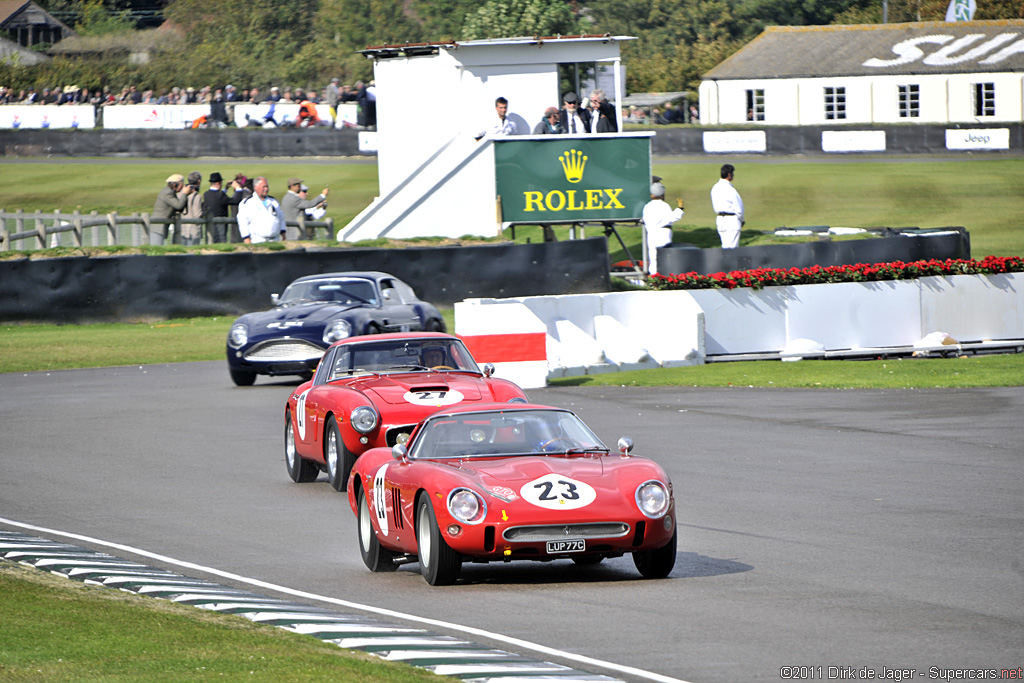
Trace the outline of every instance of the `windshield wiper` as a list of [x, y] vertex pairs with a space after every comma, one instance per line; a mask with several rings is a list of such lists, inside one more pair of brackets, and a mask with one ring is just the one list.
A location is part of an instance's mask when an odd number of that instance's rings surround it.
[[388, 368], [390, 370], [404, 369], [408, 369], [424, 371], [429, 371], [432, 369], [421, 365], [413, 364], [408, 364], [406, 365], [395, 365]]

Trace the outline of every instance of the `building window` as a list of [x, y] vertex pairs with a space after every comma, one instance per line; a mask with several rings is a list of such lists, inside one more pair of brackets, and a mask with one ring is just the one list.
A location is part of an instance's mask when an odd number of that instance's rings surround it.
[[763, 89], [746, 90], [747, 116], [747, 121], [765, 121], [764, 94]]
[[975, 83], [973, 86], [973, 103], [974, 113], [975, 117], [995, 116], [995, 92], [994, 83]]
[[920, 116], [920, 102], [919, 85], [898, 85], [899, 105], [899, 116], [902, 118], [916, 118]]
[[824, 87], [825, 111], [825, 118], [829, 120], [846, 119], [846, 102], [845, 87]]

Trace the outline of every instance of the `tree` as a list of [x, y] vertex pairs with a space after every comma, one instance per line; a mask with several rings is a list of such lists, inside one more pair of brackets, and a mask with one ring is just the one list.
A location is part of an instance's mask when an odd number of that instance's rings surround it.
[[503, 37], [571, 35], [582, 33], [580, 25], [574, 16], [570, 7], [562, 0], [489, 0], [475, 11], [467, 14], [462, 31], [462, 38], [468, 40]]

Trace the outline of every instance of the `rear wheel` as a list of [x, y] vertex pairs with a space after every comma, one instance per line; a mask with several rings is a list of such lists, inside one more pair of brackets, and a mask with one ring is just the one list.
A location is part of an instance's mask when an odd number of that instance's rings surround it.
[[677, 534], [675, 531], [669, 542], [664, 546], [650, 550], [633, 553], [634, 564], [644, 578], [663, 578], [669, 575], [675, 565], [677, 544]]
[[326, 423], [324, 446], [324, 456], [330, 483], [336, 491], [343, 492], [347, 490], [348, 479], [355, 460], [354, 455], [348, 450], [340, 436], [336, 420], [332, 415]]
[[420, 495], [417, 503], [416, 526], [418, 555], [421, 573], [430, 586], [451, 585], [456, 581], [461, 570], [461, 556], [451, 548], [443, 538], [437, 523], [435, 513], [426, 493]]
[[293, 427], [290, 413], [286, 412], [285, 417], [285, 461], [290, 478], [297, 483], [305, 483], [313, 481], [318, 477], [319, 469], [315, 464], [301, 457], [296, 450]]
[[444, 332], [444, 326], [441, 320], [435, 319], [429, 319], [426, 323], [424, 329], [429, 332]]
[[398, 567], [393, 561], [395, 554], [385, 549], [380, 545], [373, 527], [370, 513], [364, 490], [360, 490], [358, 496], [358, 532], [361, 556], [366, 566], [373, 572], [394, 572]]
[[256, 373], [251, 371], [232, 369], [234, 368], [229, 368], [229, 372], [232, 380], [238, 386], [252, 386], [256, 379]]

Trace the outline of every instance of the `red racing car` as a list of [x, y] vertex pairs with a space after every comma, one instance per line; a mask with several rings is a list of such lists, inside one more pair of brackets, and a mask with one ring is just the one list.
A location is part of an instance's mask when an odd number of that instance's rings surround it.
[[629, 553], [642, 576], [659, 579], [671, 573], [676, 559], [676, 526], [672, 485], [664, 469], [650, 459], [631, 456], [632, 441], [620, 438], [620, 453], [611, 453], [582, 421], [570, 411], [531, 404], [461, 405], [432, 414], [419, 424], [407, 445], [367, 450], [356, 462], [348, 487], [349, 502], [358, 519], [359, 550], [367, 567], [374, 572], [394, 571], [399, 564], [418, 560], [421, 573], [431, 586], [455, 583], [463, 562], [570, 559], [582, 565]]
[[500, 402], [527, 402], [523, 389], [511, 382], [491, 377], [494, 367], [487, 363], [482, 372], [460, 339], [443, 333], [420, 332], [383, 334], [353, 337], [336, 343], [326, 350], [312, 379], [298, 387], [288, 398], [285, 415], [285, 461], [291, 480], [300, 483], [314, 481], [323, 470], [336, 490], [345, 491], [353, 463], [360, 454], [373, 447], [389, 447], [405, 443], [416, 424], [432, 412], [455, 405]]

